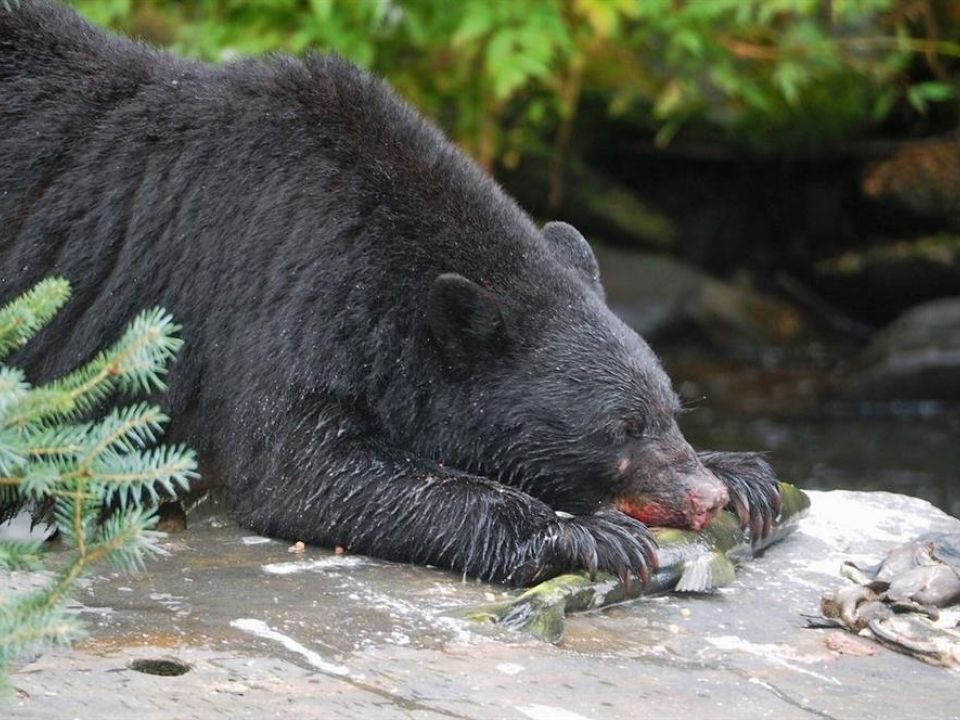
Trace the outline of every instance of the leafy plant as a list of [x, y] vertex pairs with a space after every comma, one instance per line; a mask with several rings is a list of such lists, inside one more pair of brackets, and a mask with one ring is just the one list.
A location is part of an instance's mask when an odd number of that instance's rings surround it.
[[[179, 328], [166, 312], [156, 308], [137, 316], [117, 342], [78, 370], [47, 384], [32, 387], [21, 370], [0, 363], [0, 518], [24, 507], [52, 516], [67, 552], [55, 558], [60, 568], [41, 588], [19, 595], [0, 597], [0, 682], [9, 663], [22, 652], [39, 646], [68, 643], [81, 635], [79, 623], [64, 611], [64, 603], [76, 582], [94, 564], [105, 560], [129, 572], [141, 568], [146, 557], [158, 552], [154, 506], [159, 499], [158, 490], [171, 494], [187, 487], [197, 468], [193, 451], [181, 446], [154, 446], [168, 419], [158, 407], [143, 402], [116, 409], [99, 418], [92, 418], [92, 412], [117, 390], [133, 394], [163, 390], [166, 367], [183, 342], [175, 336]], [[0, 361], [26, 343], [69, 298], [69, 285], [64, 279], [47, 279], [0, 310]], [[0, 571], [39, 570], [50, 564], [41, 541], [0, 541]]]
[[703, 3], [666, 0], [395, 0], [200, 0], [188, 4], [172, 0], [73, 0], [73, 4], [93, 20], [165, 44], [183, 54], [217, 60], [274, 50], [299, 53], [312, 49], [337, 52], [385, 75], [408, 99], [437, 120], [484, 166], [517, 163], [522, 153], [550, 147], [557, 162], [564, 163], [582, 94], [606, 97], [611, 111], [655, 132], [658, 143], [668, 143], [683, 126], [700, 133], [717, 130], [756, 148], [825, 144], [883, 120], [904, 105], [924, 114], [932, 104], [956, 102], [957, 86], [949, 71], [960, 57], [960, 18], [943, 0], [865, 0], [825, 3], [815, 0], [712, 0]]

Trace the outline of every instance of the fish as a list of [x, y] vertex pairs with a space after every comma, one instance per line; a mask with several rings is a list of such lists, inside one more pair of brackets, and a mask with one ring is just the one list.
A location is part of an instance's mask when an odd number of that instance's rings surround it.
[[872, 638], [882, 645], [932, 664], [960, 670], [960, 532], [927, 534], [893, 548], [879, 564], [871, 567], [861, 567], [851, 562], [844, 563], [840, 573], [853, 583], [823, 595], [821, 601], [821, 612], [826, 624], [814, 623], [813, 627], [836, 626]]
[[734, 582], [736, 565], [749, 559], [793, 533], [809, 510], [810, 500], [807, 494], [790, 483], [782, 482], [778, 484], [782, 506], [769, 533], [751, 538], [750, 528], [743, 528], [739, 516], [727, 510], [722, 511], [701, 531], [662, 527], [650, 528], [658, 544], [658, 566], [645, 583], [637, 579], [621, 579], [605, 573], [569, 573], [552, 578], [502, 601], [452, 610], [450, 614], [461, 619], [498, 624], [512, 630], [525, 632], [554, 645], [562, 640], [567, 614], [597, 609], [631, 600], [671, 592], [707, 593]]

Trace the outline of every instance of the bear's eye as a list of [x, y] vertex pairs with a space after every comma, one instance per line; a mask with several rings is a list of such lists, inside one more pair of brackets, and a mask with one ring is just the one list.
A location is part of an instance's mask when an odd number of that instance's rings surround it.
[[640, 418], [630, 418], [624, 422], [624, 431], [627, 436], [633, 438], [641, 438], [645, 437], [647, 428], [646, 422]]

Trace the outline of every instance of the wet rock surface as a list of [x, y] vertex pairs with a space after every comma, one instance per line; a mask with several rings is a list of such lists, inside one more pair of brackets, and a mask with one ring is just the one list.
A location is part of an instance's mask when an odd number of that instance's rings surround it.
[[[441, 572], [308, 548], [302, 555], [288, 552], [289, 544], [253, 537], [219, 515], [192, 521], [191, 529], [166, 541], [170, 555], [154, 561], [142, 576], [100, 573], [78, 593], [76, 608], [91, 630], [89, 639], [73, 649], [52, 651], [20, 666], [11, 678], [16, 694], [3, 716], [20, 720], [57, 717], [82, 718], [348, 717], [389, 718], [558, 718], [717, 717], [960, 718], [956, 701], [959, 675], [880, 648], [836, 638], [835, 631], [805, 629], [804, 614], [816, 614], [822, 590], [838, 585], [841, 561], [876, 562], [892, 546], [928, 531], [958, 531], [960, 523], [922, 501], [888, 493], [812, 492], [813, 507], [797, 533], [741, 569], [734, 585], [713, 596], [665, 596], [569, 618], [563, 645], [553, 646], [501, 629], [448, 618], [446, 610], [496, 599], [504, 590]], [[28, 574], [2, 578], [21, 588], [32, 580]]]

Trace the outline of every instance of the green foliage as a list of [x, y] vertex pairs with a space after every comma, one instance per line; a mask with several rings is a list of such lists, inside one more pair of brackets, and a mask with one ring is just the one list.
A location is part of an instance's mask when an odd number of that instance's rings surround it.
[[903, 103], [924, 114], [933, 103], [956, 103], [956, 88], [942, 64], [960, 57], [960, 18], [939, 0], [864, 0], [824, 3], [817, 0], [716, 0], [678, 3], [670, 0], [250, 0], [73, 0], [73, 4], [92, 20], [169, 46], [179, 53], [216, 61], [275, 50], [299, 53], [312, 49], [337, 52], [387, 77], [410, 101], [435, 118], [486, 167], [498, 159], [512, 165], [523, 151], [553, 143], [563, 152], [582, 92], [606, 96], [611, 111], [655, 132], [660, 143], [668, 142], [683, 125], [709, 133], [721, 132], [760, 147], [824, 143], [882, 121]]
[[[62, 567], [44, 587], [21, 595], [0, 597], [0, 683], [6, 666], [21, 652], [40, 646], [70, 642], [82, 633], [75, 619], [64, 614], [63, 605], [76, 580], [94, 564], [103, 560], [129, 572], [141, 568], [146, 557], [157, 552], [154, 505], [161, 491], [169, 495], [187, 488], [197, 469], [193, 452], [182, 446], [154, 446], [168, 419], [159, 408], [144, 402], [118, 408], [97, 419], [91, 419], [94, 410], [118, 389], [130, 394], [165, 389], [162, 376], [182, 343], [175, 335], [179, 329], [165, 311], [155, 309], [138, 315], [117, 343], [74, 372], [45, 385], [31, 387], [20, 370], [0, 364], [0, 517], [20, 507], [49, 508], [68, 552], [58, 559]], [[25, 342], [53, 317], [69, 296], [69, 285], [62, 279], [48, 279], [0, 310], [0, 361]], [[0, 542], [0, 571], [36, 570], [46, 566], [42, 542]]]
[[64, 279], [52, 278], [43, 281], [25, 295], [22, 302], [9, 304], [0, 310], [0, 359], [21, 346], [52, 318], [69, 296], [69, 285]]

